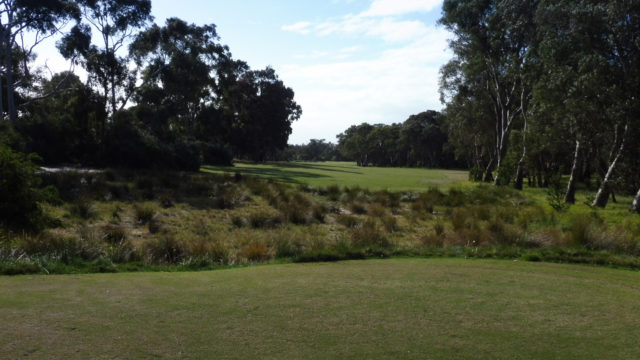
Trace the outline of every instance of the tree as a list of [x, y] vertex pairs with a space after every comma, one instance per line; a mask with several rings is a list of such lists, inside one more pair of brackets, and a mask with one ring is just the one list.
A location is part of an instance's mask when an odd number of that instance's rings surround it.
[[435, 111], [430, 110], [415, 115], [411, 115], [402, 125], [401, 136], [401, 142], [408, 146], [406, 165], [413, 166], [439, 167], [443, 165], [443, 147], [448, 140], [446, 135], [442, 130], [440, 124], [441, 120], [439, 114]]
[[[142, 84], [134, 95], [139, 108], [153, 109], [155, 113], [145, 117], [155, 121], [165, 121], [161, 124], [152, 125], [163, 128], [165, 133], [171, 128], [176, 133], [190, 137], [210, 135], [211, 126], [204, 124], [198, 127], [198, 122], [211, 122], [219, 121], [218, 113], [215, 108], [218, 96], [215, 75], [221, 58], [230, 58], [227, 47], [220, 44], [214, 25], [195, 26], [176, 18], [170, 18], [162, 28], [155, 25], [137, 35], [135, 40], [130, 46], [130, 51], [138, 66], [144, 66], [142, 73]], [[196, 126], [205, 132], [195, 131]]]
[[[495, 138], [494, 153], [496, 173], [494, 183], [499, 184], [503, 181], [500, 177], [500, 168], [508, 150], [509, 138], [518, 116], [522, 111], [523, 103], [522, 99], [528, 98], [529, 85], [523, 82], [523, 68], [526, 63], [535, 31], [534, 13], [538, 1], [521, 1], [517, 0], [495, 1], [476, 0], [470, 1], [446, 0], [443, 5], [443, 17], [438, 21], [455, 34], [456, 38], [449, 43], [455, 56], [443, 72], [443, 77], [454, 76], [475, 92], [484, 92], [490, 97], [495, 121]], [[447, 68], [458, 68], [458, 72], [447, 70]], [[444, 79], [445, 84], [451, 81]]]
[[263, 70], [252, 70], [244, 63], [230, 60], [221, 67], [218, 75], [219, 81], [219, 101], [222, 120], [229, 135], [228, 139], [237, 155], [247, 157], [255, 161], [264, 161], [271, 153], [285, 148], [291, 131], [292, 122], [301, 117], [302, 109], [294, 100], [294, 93], [292, 89], [285, 86], [272, 68], [268, 67]]
[[338, 147], [340, 151], [345, 157], [355, 159], [358, 166], [368, 166], [369, 162], [369, 157], [372, 150], [368, 140], [369, 134], [373, 131], [374, 127], [366, 122], [359, 125], [353, 125], [342, 133], [338, 135]]
[[[67, 58], [78, 55], [82, 56], [83, 60], [82, 64], [87, 71], [90, 83], [100, 88], [105, 106], [110, 116], [119, 110], [125, 107], [135, 87], [136, 74], [128, 68], [128, 60], [118, 53], [133, 36], [135, 30], [144, 27], [152, 20], [150, 0], [76, 0], [80, 8], [84, 22], [76, 26], [58, 44], [61, 54]], [[101, 39], [101, 47], [90, 43], [92, 29], [96, 31]]]
[[[99, 156], [101, 125], [106, 114], [99, 98], [91, 88], [82, 83], [76, 75], [64, 72], [55, 75], [50, 79], [43, 79], [35, 95], [52, 94], [24, 107], [25, 111], [23, 119], [17, 126], [27, 142], [26, 148], [28, 152], [34, 152], [42, 155], [44, 162], [48, 164], [73, 163], [97, 163]], [[61, 90], [53, 91], [58, 86]]]
[[[35, 48], [44, 40], [59, 32], [59, 25], [69, 20], [79, 18], [79, 12], [77, 7], [72, 1], [58, 0], [0, 0], [0, 117], [4, 118], [4, 113], [8, 112], [10, 120], [16, 125], [18, 115], [16, 97], [16, 90], [20, 89], [29, 79], [30, 73], [28, 63], [34, 54]], [[30, 42], [25, 36], [26, 32], [32, 32], [33, 35]], [[7, 108], [5, 109], [3, 98], [6, 90]], [[14, 76], [20, 72], [20, 77]]]

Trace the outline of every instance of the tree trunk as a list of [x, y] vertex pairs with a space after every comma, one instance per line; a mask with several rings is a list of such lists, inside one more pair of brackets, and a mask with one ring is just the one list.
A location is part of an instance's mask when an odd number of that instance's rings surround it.
[[[3, 89], [4, 83], [2, 74], [0, 72], [0, 121], [4, 120], [4, 112]], [[6, 51], [5, 38], [5, 34], [4, 27], [0, 25], [0, 49], [3, 49], [4, 54], [6, 57], [9, 53]], [[4, 63], [4, 59], [0, 59], [0, 63]]]
[[634, 198], [633, 203], [632, 201], [631, 211], [636, 213], [640, 214], [640, 188]]
[[[15, 127], [17, 120], [17, 112], [15, 106], [14, 90], [13, 77], [13, 64], [12, 59], [13, 41], [11, 33], [5, 34], [6, 38], [5, 49], [5, 62], [6, 80], [7, 102], [10, 120]], [[8, 18], [8, 24], [11, 24], [13, 21], [13, 13], [10, 9], [7, 14]]]
[[489, 162], [485, 169], [483, 177], [483, 182], [487, 182], [488, 183], [492, 181], [492, 169], [494, 161], [493, 157]]
[[601, 184], [594, 200], [591, 206], [597, 206], [602, 208], [606, 207], [609, 198], [610, 192], [609, 185], [616, 165], [624, 149], [626, 135], [628, 128], [628, 122], [624, 129], [621, 142], [616, 154], [613, 160], [610, 164]]
[[579, 156], [580, 150], [580, 141], [576, 139], [576, 146], [575, 148], [573, 164], [565, 196], [564, 201], [565, 203], [569, 203], [571, 204], [575, 203], [575, 185], [577, 178], [578, 174], [578, 165], [580, 160]]

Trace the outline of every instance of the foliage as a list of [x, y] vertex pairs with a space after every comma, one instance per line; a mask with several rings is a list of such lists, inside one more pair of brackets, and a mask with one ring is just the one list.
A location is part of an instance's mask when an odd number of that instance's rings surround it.
[[37, 166], [32, 162], [38, 157], [32, 156], [25, 156], [24, 154], [16, 152], [4, 145], [0, 144], [0, 200], [0, 226], [21, 229], [39, 229], [43, 224], [43, 212], [38, 202], [44, 200], [44, 194], [39, 188], [41, 180], [37, 177], [36, 172]]

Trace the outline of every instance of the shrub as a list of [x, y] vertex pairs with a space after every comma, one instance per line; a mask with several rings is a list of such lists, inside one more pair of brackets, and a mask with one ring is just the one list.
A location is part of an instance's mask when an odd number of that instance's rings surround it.
[[97, 212], [94, 205], [92, 201], [86, 198], [80, 198], [73, 202], [70, 206], [69, 210], [72, 215], [78, 218], [85, 220], [93, 219], [97, 216]]
[[382, 247], [387, 247], [391, 245], [389, 241], [380, 230], [377, 223], [374, 219], [367, 219], [361, 226], [352, 230], [351, 235], [351, 241], [354, 246], [361, 247], [371, 246]]
[[570, 226], [567, 235], [569, 239], [569, 243], [575, 246], [587, 246], [591, 241], [590, 237], [591, 231], [601, 225], [600, 221], [596, 217], [585, 214], [574, 214], [570, 220]]
[[436, 236], [441, 237], [443, 236], [445, 231], [445, 227], [444, 223], [438, 220], [433, 225], [434, 232]]
[[552, 229], [547, 229], [533, 232], [526, 235], [522, 241], [522, 246], [526, 247], [535, 248], [548, 247], [559, 246], [563, 245], [563, 234], [561, 230], [554, 228], [550, 228]]
[[355, 203], [351, 204], [350, 209], [354, 214], [358, 214], [360, 215], [368, 213], [366, 208], [363, 204], [358, 202], [353, 202]]
[[360, 225], [360, 222], [357, 217], [350, 215], [346, 214], [342, 214], [337, 217], [337, 222], [342, 225], [348, 228], [354, 228]]
[[135, 248], [131, 242], [127, 237], [126, 230], [120, 226], [108, 225], [102, 228], [103, 234], [103, 238], [107, 244], [106, 253], [106, 257], [113, 262], [119, 263], [123, 263], [131, 261], [138, 260], [139, 256]]
[[38, 230], [42, 227], [43, 213], [38, 203], [43, 197], [42, 192], [37, 188], [40, 184], [40, 180], [35, 174], [36, 166], [32, 161], [36, 159], [35, 155], [26, 156], [23, 154], [15, 152], [5, 145], [0, 144], [0, 224], [9, 227], [34, 230]]
[[298, 256], [303, 253], [304, 247], [300, 241], [297, 241], [288, 237], [279, 237], [276, 241], [276, 249], [275, 258], [293, 258]]
[[235, 214], [237, 215], [232, 215], [230, 219], [233, 226], [237, 227], [238, 228], [245, 226], [245, 220], [242, 216]]
[[161, 221], [156, 217], [152, 215], [152, 218], [148, 221], [147, 225], [148, 229], [151, 234], [155, 234], [160, 232], [163, 230], [163, 226]]
[[316, 221], [320, 223], [324, 223], [325, 219], [325, 217], [329, 211], [329, 209], [326, 205], [322, 204], [316, 204], [313, 208], [312, 212], [312, 216]]
[[171, 235], [164, 235], [148, 240], [143, 244], [143, 250], [146, 260], [151, 263], [170, 264], [176, 264], [184, 259], [188, 254], [188, 248], [183, 241], [177, 239]]
[[333, 184], [333, 185], [328, 186], [326, 189], [326, 195], [329, 200], [334, 201], [338, 201], [340, 197], [341, 191], [338, 185]]
[[384, 216], [387, 212], [385, 207], [379, 203], [374, 203], [369, 205], [369, 209], [368, 212], [371, 216], [380, 218]]
[[127, 234], [125, 228], [121, 226], [113, 225], [106, 225], [102, 227], [103, 237], [104, 241], [110, 244], [115, 244], [119, 243], [123, 241], [127, 238]]
[[460, 230], [464, 228], [468, 227], [467, 220], [471, 217], [469, 213], [466, 209], [457, 208], [452, 210], [451, 217], [451, 222], [454, 230]]
[[188, 248], [190, 256], [219, 264], [225, 264], [229, 262], [229, 249], [221, 242], [216, 240], [200, 237], [188, 243]]
[[394, 216], [390, 215], [386, 215], [379, 218], [382, 223], [386, 231], [391, 233], [399, 230], [399, 226], [398, 225], [397, 220]]
[[249, 225], [253, 228], [259, 229], [260, 228], [273, 228], [281, 224], [282, 220], [278, 214], [274, 214], [266, 211], [256, 211], [249, 214], [248, 219]]
[[213, 189], [212, 197], [215, 199], [216, 207], [220, 209], [232, 209], [236, 207], [248, 198], [248, 194], [242, 187], [235, 183], [231, 182], [225, 182], [220, 184], [216, 184]]
[[154, 205], [147, 203], [139, 204], [134, 205], [134, 215], [137, 222], [142, 225], [146, 224], [153, 219], [156, 212], [156, 209]]
[[267, 246], [263, 242], [259, 241], [253, 241], [242, 249], [242, 254], [248, 261], [253, 262], [260, 262], [269, 260], [272, 256]]

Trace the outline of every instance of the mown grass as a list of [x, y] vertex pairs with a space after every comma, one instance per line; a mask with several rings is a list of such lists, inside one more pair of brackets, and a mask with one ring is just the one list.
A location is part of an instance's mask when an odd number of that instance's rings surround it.
[[209, 272], [0, 277], [0, 319], [5, 326], [0, 327], [0, 358], [109, 359], [113, 358], [250, 359], [328, 359], [385, 359], [632, 359], [640, 357], [637, 335], [640, 331], [640, 275], [635, 272], [571, 265], [489, 260], [439, 259], [394, 259], [351, 262], [260, 266]]
[[417, 168], [358, 167], [354, 162], [295, 162], [274, 162], [262, 164], [243, 162], [236, 162], [234, 166], [203, 166], [202, 171], [218, 174], [228, 173], [232, 174], [237, 173], [294, 184], [305, 184], [315, 187], [327, 187], [333, 185], [353, 187], [357, 186], [374, 190], [386, 189], [391, 191], [422, 190], [435, 186], [445, 189], [454, 184], [462, 184], [467, 183], [468, 175], [467, 171]]

